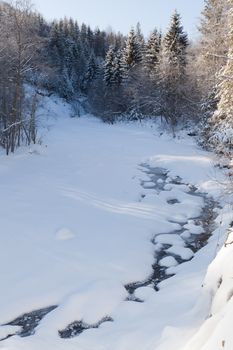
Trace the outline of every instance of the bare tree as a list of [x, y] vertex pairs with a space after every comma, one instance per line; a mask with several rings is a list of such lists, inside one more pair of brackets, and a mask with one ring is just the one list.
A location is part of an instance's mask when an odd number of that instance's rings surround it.
[[[13, 152], [17, 146], [19, 146], [24, 139], [28, 143], [35, 138], [36, 133], [26, 129], [32, 128], [32, 124], [28, 123], [28, 114], [25, 109], [25, 84], [27, 79], [33, 71], [34, 67], [34, 58], [37, 41], [36, 29], [33, 12], [29, 1], [25, 0], [17, 0], [13, 3], [9, 4], [2, 4], [0, 8], [0, 26], [2, 35], [0, 42], [0, 50], [1, 54], [0, 59], [1, 73], [0, 92], [0, 117], [1, 121], [0, 138], [1, 145], [6, 149], [6, 153]], [[34, 105], [31, 111], [35, 115]]]

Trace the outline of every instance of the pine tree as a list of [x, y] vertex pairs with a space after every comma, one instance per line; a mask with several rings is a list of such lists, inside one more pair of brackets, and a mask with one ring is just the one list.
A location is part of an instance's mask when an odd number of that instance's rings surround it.
[[74, 24], [74, 32], [76, 40], [79, 40], [80, 38], [80, 30], [79, 25], [77, 21], [75, 21]]
[[111, 46], [108, 51], [106, 55], [104, 66], [104, 81], [106, 86], [111, 86], [113, 81], [114, 67], [114, 61], [115, 55], [114, 48]]
[[184, 113], [184, 107], [186, 104], [185, 99], [186, 73], [186, 60], [188, 41], [186, 33], [184, 33], [179, 14], [175, 11], [171, 19], [170, 27], [163, 41], [163, 50], [159, 69], [161, 97], [161, 111], [166, 120], [174, 127], [180, 118]]
[[145, 46], [144, 61], [144, 65], [146, 70], [151, 77], [153, 77], [157, 71], [158, 70], [159, 58], [160, 51], [161, 47], [161, 34], [155, 29], [151, 34]]
[[180, 15], [175, 11], [171, 19], [171, 22], [170, 27], [164, 39], [163, 43], [166, 55], [169, 61], [172, 65], [179, 65], [181, 69], [186, 66], [186, 51], [188, 44], [188, 40], [187, 35], [183, 30], [181, 23]]
[[94, 51], [96, 56], [99, 57], [104, 58], [106, 53], [106, 48], [105, 44], [106, 36], [105, 32], [99, 30], [101, 29], [97, 28], [96, 29], [94, 33]]
[[[49, 40], [49, 44], [50, 56], [53, 61], [54, 59], [53, 54], [54, 54], [53, 50], [57, 51], [55, 53], [56, 56], [61, 54], [62, 50], [62, 38], [61, 31], [57, 22], [53, 22], [52, 24], [50, 37]], [[56, 59], [58, 59], [57, 56]], [[56, 62], [57, 64], [59, 63], [57, 62]]]
[[140, 49], [142, 53], [144, 49], [145, 41], [144, 36], [141, 29], [141, 25], [139, 21], [136, 26], [136, 36], [138, 44], [140, 48]]
[[130, 31], [126, 42], [126, 46], [123, 53], [123, 61], [126, 69], [128, 69], [128, 70], [134, 67], [141, 62], [142, 58], [142, 54], [138, 40], [137, 36], [135, 33], [134, 29], [130, 29], [132, 30]]
[[97, 65], [95, 56], [93, 52], [92, 52], [87, 65], [87, 69], [84, 78], [83, 87], [85, 91], [89, 88], [90, 84], [96, 79], [98, 72], [98, 65]]
[[122, 63], [122, 57], [121, 52], [122, 51], [118, 50], [115, 55], [114, 61], [113, 62], [112, 79], [112, 84], [117, 87], [118, 87], [122, 84], [124, 77], [124, 73]]
[[94, 47], [93, 43], [94, 41], [94, 34], [89, 25], [87, 28], [87, 41], [91, 49], [95, 48]]

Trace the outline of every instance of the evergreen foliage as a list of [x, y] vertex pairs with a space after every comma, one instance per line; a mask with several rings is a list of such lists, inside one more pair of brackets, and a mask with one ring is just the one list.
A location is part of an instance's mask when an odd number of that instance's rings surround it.
[[186, 33], [184, 33], [181, 23], [180, 15], [175, 11], [172, 17], [169, 29], [163, 40], [163, 48], [161, 58], [159, 75], [161, 92], [160, 97], [161, 108], [162, 114], [167, 121], [171, 123], [174, 128], [178, 121], [185, 113], [186, 101], [185, 99], [186, 81], [187, 78], [186, 73], [187, 53], [188, 39]]
[[126, 46], [123, 52], [123, 61], [127, 70], [129, 70], [131, 69], [141, 62], [142, 58], [142, 53], [140, 49], [140, 44], [138, 40], [138, 37], [135, 32], [133, 27], [129, 33], [126, 43]]
[[146, 69], [149, 74], [153, 77], [155, 73], [157, 73], [158, 70], [161, 46], [161, 33], [159, 33], [156, 28], [151, 34], [145, 46], [144, 60], [144, 64]]

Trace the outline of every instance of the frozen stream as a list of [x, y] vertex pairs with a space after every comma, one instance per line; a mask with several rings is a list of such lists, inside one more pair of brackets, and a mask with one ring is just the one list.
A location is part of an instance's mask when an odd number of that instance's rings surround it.
[[[200, 215], [196, 217], [191, 217], [186, 221], [179, 220], [177, 221], [173, 220], [171, 221], [180, 225], [180, 229], [166, 234], [157, 234], [150, 240], [154, 247], [154, 255], [155, 261], [152, 267], [152, 273], [144, 280], [131, 283], [124, 285], [129, 294], [125, 301], [138, 302], [145, 302], [143, 300], [134, 295], [138, 288], [149, 286], [158, 291], [160, 282], [174, 275], [172, 268], [191, 260], [196, 252], [205, 246], [215, 227], [214, 222], [217, 215], [214, 209], [218, 207], [218, 203], [204, 193], [198, 192], [196, 187], [191, 184], [184, 183], [180, 177], [170, 178], [166, 169], [157, 167], [153, 168], [143, 163], [142, 170], [148, 177], [148, 180], [141, 181], [141, 186], [148, 191], [153, 190], [159, 193], [163, 191], [168, 193], [172, 189], [181, 187], [189, 197], [194, 199], [200, 197], [203, 201], [203, 207]], [[16, 327], [14, 333], [14, 328], [9, 328], [9, 334], [6, 334], [1, 340], [7, 339], [15, 334], [24, 337], [33, 335], [37, 326], [46, 315], [54, 310], [58, 306], [52, 306], [44, 309], [36, 310], [22, 315], [2, 326], [9, 326]], [[100, 320], [94, 324], [88, 324], [80, 320], [76, 320], [70, 324], [64, 329], [58, 331], [59, 336], [63, 338], [69, 338], [77, 336], [88, 329], [97, 328], [104, 322], [114, 322], [113, 318], [109, 315]], [[172, 206], [180, 203], [179, 199], [174, 196], [167, 199], [167, 203]], [[146, 194], [142, 193], [140, 201], [143, 202], [146, 198]]]

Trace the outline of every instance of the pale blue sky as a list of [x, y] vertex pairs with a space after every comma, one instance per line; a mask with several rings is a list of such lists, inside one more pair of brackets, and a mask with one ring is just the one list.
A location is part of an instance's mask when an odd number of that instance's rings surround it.
[[197, 33], [196, 25], [197, 26], [201, 11], [204, 5], [204, 0], [60, 0], [56, 1], [50, 0], [34, 0], [33, 2], [38, 10], [48, 19], [58, 18], [66, 16], [76, 18], [79, 23], [84, 22], [94, 28], [98, 26], [102, 29], [106, 29], [109, 25], [116, 31], [121, 30], [125, 35], [129, 29], [139, 21], [146, 36], [155, 26], [166, 31], [171, 13], [176, 9], [181, 13], [184, 27], [191, 37], [195, 37]]

